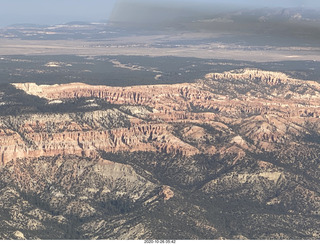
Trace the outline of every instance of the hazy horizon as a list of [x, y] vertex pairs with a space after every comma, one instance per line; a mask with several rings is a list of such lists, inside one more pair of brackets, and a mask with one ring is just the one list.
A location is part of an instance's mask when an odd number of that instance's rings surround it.
[[198, 9], [205, 9], [209, 6], [224, 9], [250, 8], [273, 7], [278, 7], [289, 8], [293, 7], [320, 8], [320, 2], [313, 0], [284, 0], [280, 1], [272, 0], [267, 1], [263, 0], [259, 1], [255, 0], [200, 0], [196, 1], [188, 0], [161, 0], [107, 0], [109, 1], [101, 0], [57, 0], [53, 2], [52, 1], [36, 0], [11, 0], [11, 1], [2, 1], [0, 12], [0, 27], [16, 24], [42, 24], [47, 25], [56, 24], [60, 24], [73, 21], [94, 21], [107, 20], [111, 15], [114, 10], [114, 7], [124, 3], [132, 5], [147, 4], [160, 6], [170, 10], [170, 8], [181, 8], [181, 11], [194, 11]]
[[0, 11], [0, 26], [7, 26], [17, 24], [40, 24], [47, 25], [60, 24], [75, 21], [94, 21], [107, 20], [112, 11], [116, 0], [107, 0], [109, 1], [101, 0], [58, 0], [54, 1], [40, 0], [17, 0], [3, 1]]

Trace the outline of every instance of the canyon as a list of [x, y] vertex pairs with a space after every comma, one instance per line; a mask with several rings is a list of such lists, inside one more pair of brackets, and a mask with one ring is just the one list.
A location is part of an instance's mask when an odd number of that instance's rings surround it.
[[[120, 87], [74, 83], [51, 85], [41, 85], [34, 83], [12, 83], [12, 87], [31, 99], [40, 101], [38, 107], [47, 110], [0, 116], [0, 177], [2, 207], [6, 212], [0, 212], [4, 221], [1, 228], [8, 231], [0, 233], [0, 237], [12, 239], [52, 238], [51, 234], [44, 231], [51, 228], [52, 234], [61, 238], [105, 239], [199, 239], [305, 239], [318, 239], [320, 200], [320, 169], [318, 157], [320, 150], [320, 85], [316, 81], [297, 79], [283, 73], [252, 69], [242, 69], [218, 73], [210, 73], [192, 83], [133, 86]], [[78, 112], [66, 111], [50, 112], [53, 106], [70, 106], [81, 100]], [[72, 223], [72, 228], [64, 229]], [[10, 204], [14, 198], [15, 205]]]
[[[35, 115], [1, 119], [1, 147], [0, 152], [2, 165], [18, 158], [34, 158], [42, 156], [68, 155], [87, 156], [96, 156], [100, 150], [109, 152], [126, 151], [154, 151], [192, 156], [200, 153], [211, 154], [222, 152], [236, 151], [244, 155], [244, 150], [263, 150], [272, 151], [277, 144], [293, 143], [295, 139], [309, 133], [306, 124], [311, 124], [319, 129], [320, 98], [319, 93], [320, 85], [312, 81], [304, 81], [293, 79], [282, 73], [246, 69], [239, 71], [228, 72], [221, 74], [208, 74], [204, 79], [192, 84], [164, 85], [125, 87], [118, 87], [96, 86], [75, 83], [62, 85], [39, 85], [31, 83], [13, 84], [16, 88], [21, 89], [31, 95], [47, 99], [50, 103], [64, 100], [84, 98], [89, 99], [101, 99], [111, 104], [123, 105], [119, 109], [89, 112], [82, 115], [83, 119], [75, 114], [39, 116]], [[234, 146], [226, 148], [216, 143], [204, 142], [204, 138], [208, 137], [208, 132], [200, 126], [206, 125], [222, 133], [228, 134], [236, 139], [230, 139]], [[181, 124], [194, 124], [189, 131], [187, 127], [178, 131], [175, 129], [176, 125]], [[233, 95], [237, 89], [251, 89], [251, 91], [240, 93], [237, 97]], [[234, 132], [230, 127], [239, 126], [238, 133]], [[300, 89], [311, 90], [306, 94], [301, 94]], [[271, 89], [268, 93], [262, 94], [261, 89]], [[193, 139], [197, 145], [187, 143]], [[253, 89], [258, 86], [262, 86], [259, 91]], [[181, 134], [182, 139], [178, 138], [175, 133]], [[240, 83], [231, 85], [233, 80]], [[247, 142], [243, 138], [248, 138], [252, 143]], [[221, 86], [226, 87], [222, 91]]]

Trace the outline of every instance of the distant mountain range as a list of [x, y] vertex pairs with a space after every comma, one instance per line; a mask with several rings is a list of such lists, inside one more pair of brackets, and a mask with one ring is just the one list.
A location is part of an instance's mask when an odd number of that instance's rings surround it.
[[232, 43], [241, 43], [241, 45], [254, 46], [319, 46], [320, 32], [320, 11], [316, 9], [294, 8], [274, 8], [242, 9], [234, 11], [227, 11], [218, 6], [216, 9], [205, 9], [198, 7], [191, 8], [190, 3], [182, 7], [175, 5], [168, 8], [163, 5], [147, 4], [120, 4], [116, 7], [109, 21], [93, 23], [80, 21], [76, 21], [58, 25], [50, 26], [27, 24], [19, 24], [0, 29], [0, 37], [5, 38], [16, 38], [32, 40], [62, 40], [66, 39], [101, 40], [113, 37], [133, 35], [138, 35], [164, 33], [172, 34], [181, 33], [193, 33], [216, 36], [213, 42]]
[[[204, 9], [199, 7], [188, 5], [182, 7], [174, 6], [170, 9], [160, 5], [151, 4], [139, 5], [134, 4], [130, 5], [126, 4], [122, 5], [120, 4], [113, 13], [110, 20], [115, 26], [130, 28], [134, 30], [161, 31], [165, 30], [176, 31], [201, 32], [215, 34], [230, 35], [226, 41], [236, 42], [234, 40], [239, 40], [249, 44], [251, 41], [263, 45], [287, 45], [318, 45], [320, 36], [320, 11], [316, 9], [296, 8], [267, 8], [231, 10], [229, 11], [219, 6], [215, 8]], [[237, 36], [232, 38], [235, 34]]]

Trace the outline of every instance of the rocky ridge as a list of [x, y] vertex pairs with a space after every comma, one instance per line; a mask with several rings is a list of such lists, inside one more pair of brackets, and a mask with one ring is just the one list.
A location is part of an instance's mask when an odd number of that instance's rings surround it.
[[[65, 104], [69, 101], [84, 100], [87, 111], [77, 112], [38, 112], [0, 117], [1, 202], [4, 210], [0, 214], [5, 221], [1, 225], [5, 231], [0, 237], [4, 239], [53, 238], [43, 233], [51, 228], [52, 235], [60, 238], [121, 239], [282, 239], [317, 239], [320, 235], [318, 231], [320, 203], [319, 161], [318, 156], [320, 152], [319, 84], [313, 81], [298, 80], [281, 73], [248, 69], [209, 74], [192, 84], [156, 85], [129, 87], [94, 86], [77, 83], [49, 86], [30, 83], [12, 85], [30, 95], [44, 99], [49, 107], [53, 104]], [[117, 106], [105, 109], [100, 105], [100, 101]], [[75, 227], [66, 230], [70, 225]]]
[[[50, 101], [80, 98], [93, 98], [102, 99], [112, 104], [136, 106], [133, 110], [124, 106], [124, 113], [119, 111], [108, 111], [109, 115], [101, 114], [97, 116], [97, 122], [106, 116], [115, 118], [121, 116], [131, 123], [129, 128], [120, 128], [116, 129], [111, 125], [109, 130], [96, 129], [95, 126], [89, 125], [84, 122], [80, 126], [76, 120], [60, 121], [61, 126], [68, 129], [48, 134], [45, 128], [49, 125], [40, 118], [35, 124], [20, 125], [18, 131], [14, 132], [9, 126], [2, 125], [2, 135], [1, 160], [3, 164], [15, 158], [46, 156], [52, 156], [56, 154], [71, 154], [87, 156], [94, 155], [96, 150], [114, 151], [163, 151], [167, 153], [180, 153], [187, 156], [203, 153], [215, 153], [216, 144], [199, 145], [195, 146], [185, 143], [173, 135], [173, 127], [166, 123], [195, 123], [208, 125], [220, 131], [227, 131], [230, 125], [239, 127], [239, 134], [252, 141], [254, 145], [250, 145], [245, 141], [233, 140], [239, 147], [248, 150], [272, 150], [277, 143], [283, 143], [294, 140], [308, 133], [307, 122], [318, 126], [320, 113], [319, 85], [311, 81], [304, 81], [293, 79], [282, 73], [246, 69], [241, 71], [228, 72], [221, 74], [207, 74], [206, 79], [194, 84], [160, 85], [138, 87], [116, 87], [94, 86], [79, 84], [56, 85], [52, 86], [31, 84], [14, 84], [17, 88], [22, 89], [29, 94], [45, 98]], [[234, 97], [233, 92], [239, 88], [251, 90]], [[196, 137], [208, 133], [200, 129], [191, 136]], [[29, 150], [23, 144], [27, 141], [32, 141], [33, 146]], [[301, 87], [313, 90], [305, 94], [300, 93]], [[18, 146], [9, 147], [15, 140], [20, 142]], [[225, 89], [221, 89], [221, 81], [229, 81], [224, 83]], [[259, 91], [269, 89], [263, 96]], [[152, 110], [143, 109], [144, 105]], [[38, 125], [38, 131], [33, 130]]]

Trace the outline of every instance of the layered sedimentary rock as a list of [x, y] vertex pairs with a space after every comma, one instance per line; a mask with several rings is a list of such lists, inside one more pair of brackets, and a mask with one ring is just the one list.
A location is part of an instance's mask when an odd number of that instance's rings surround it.
[[295, 79], [281, 73], [247, 69], [207, 75], [193, 84], [161, 85], [126, 87], [93, 86], [77, 83], [59, 85], [13, 84], [31, 96], [32, 100], [40, 103], [18, 115], [14, 113], [0, 117], [0, 203], [1, 209], [0, 238], [29, 239], [58, 237], [62, 239], [183, 239], [317, 239], [320, 235], [318, 231], [320, 207], [319, 162], [320, 144], [320, 98], [318, 82]]
[[[13, 85], [31, 95], [47, 99], [51, 102], [82, 98], [103, 100], [111, 104], [123, 105], [122, 112], [115, 112], [111, 114], [101, 114], [99, 118], [108, 117], [120, 117], [119, 113], [126, 117], [130, 124], [130, 129], [122, 125], [116, 130], [112, 124], [108, 130], [99, 128], [99, 123], [95, 122], [90, 124], [87, 119], [70, 119], [57, 122], [54, 127], [60, 123], [60, 132], [37, 131], [36, 126], [29, 123], [22, 124], [18, 131], [12, 131], [12, 128], [4, 126], [2, 130], [1, 162], [4, 163], [16, 158], [76, 154], [74, 155], [93, 156], [100, 150], [113, 152], [118, 151], [157, 151], [191, 156], [200, 153], [212, 154], [231, 151], [239, 153], [239, 150], [273, 150], [276, 144], [293, 141], [309, 132], [306, 124], [311, 123], [315, 125], [319, 125], [320, 107], [320, 101], [319, 86], [317, 82], [293, 79], [282, 73], [257, 70], [244, 69], [246, 70], [207, 74], [205, 79], [193, 84], [160, 85], [121, 87], [94, 86], [77, 83], [58, 85], [38, 85], [31, 83]], [[209, 132], [201, 128], [193, 127], [190, 131], [178, 132], [183, 141], [172, 134], [176, 129], [166, 123], [174, 124], [181, 123], [195, 123], [208, 126], [221, 131], [226, 131], [233, 126], [239, 127], [239, 131], [234, 136], [242, 136], [249, 139], [254, 145], [244, 141], [232, 140], [237, 146], [230, 150], [216, 143], [208, 143], [209, 137], [203, 135]], [[48, 126], [46, 122], [40, 117], [36, 125]], [[308, 91], [302, 93], [301, 89]]]
[[[149, 106], [156, 110], [155, 114], [161, 118], [169, 120], [194, 118], [195, 114], [187, 113], [194, 108], [216, 111], [229, 115], [239, 116], [240, 113], [251, 114], [256, 114], [277, 113], [277, 115], [284, 117], [304, 116], [313, 117], [319, 117], [319, 95], [320, 85], [313, 81], [303, 81], [291, 78], [282, 73], [271, 72], [247, 69], [239, 73], [233, 72], [228, 72], [221, 74], [210, 74], [206, 75], [206, 80], [201, 81], [197, 84], [159, 85], [149, 86], [119, 87], [94, 86], [78, 83], [48, 86], [49, 85], [37, 85], [33, 83], [19, 84], [13, 84], [18, 88], [23, 90], [29, 94], [52, 100], [67, 99], [84, 97], [105, 99], [104, 100], [113, 104], [125, 104]], [[212, 87], [215, 81], [223, 81], [241, 81], [247, 83], [241, 85], [244, 87], [257, 80], [265, 82], [270, 81], [269, 87], [275, 83], [284, 84], [283, 88], [269, 90], [267, 94], [253, 94], [249, 93], [245, 94], [238, 93], [235, 99], [228, 90], [228, 85], [233, 85], [232, 91], [238, 84], [226, 84], [225, 90], [221, 87]], [[303, 94], [298, 90], [302, 88], [311, 90]], [[198, 115], [202, 121], [206, 115]], [[254, 91], [258, 93], [261, 91]]]
[[67, 155], [74, 155], [88, 157], [96, 157], [99, 151], [113, 152], [120, 151], [155, 151], [178, 154], [189, 156], [196, 154], [199, 150], [185, 143], [171, 134], [172, 128], [165, 124], [145, 124], [135, 125], [129, 128], [117, 128], [106, 130], [101, 129], [95, 130], [89, 126], [81, 126], [75, 122], [69, 123], [66, 121], [56, 120], [65, 130], [61, 131], [50, 132], [47, 130], [48, 122], [40, 120], [31, 124], [23, 124], [15, 131], [8, 129], [2, 129], [0, 138], [1, 142], [0, 152], [2, 165], [12, 160], [26, 158], [35, 158], [44, 156]]

